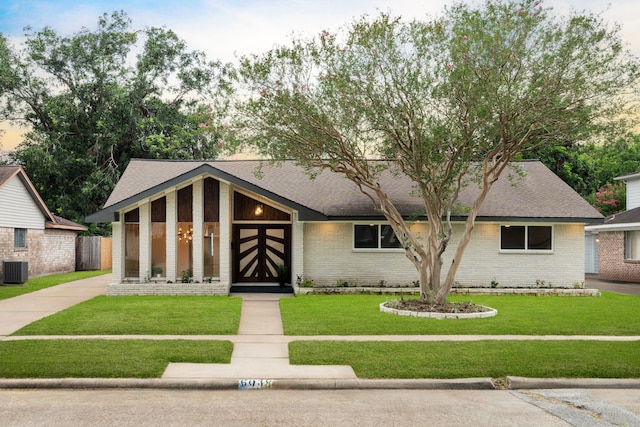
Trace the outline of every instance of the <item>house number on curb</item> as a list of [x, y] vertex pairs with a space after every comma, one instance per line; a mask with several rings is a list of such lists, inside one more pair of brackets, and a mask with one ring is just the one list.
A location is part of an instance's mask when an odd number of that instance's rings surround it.
[[273, 380], [249, 379], [242, 379], [238, 381], [238, 390], [255, 389], [260, 389], [271, 388], [274, 382]]

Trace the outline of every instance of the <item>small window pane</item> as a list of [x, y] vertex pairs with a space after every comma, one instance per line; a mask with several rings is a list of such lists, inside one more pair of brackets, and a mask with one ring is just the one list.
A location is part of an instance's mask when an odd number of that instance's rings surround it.
[[381, 231], [381, 248], [400, 248], [402, 247], [400, 242], [397, 238], [391, 226], [389, 225], [383, 225]]
[[17, 228], [15, 229], [14, 230], [14, 248], [26, 248], [26, 231], [28, 230], [21, 228]]
[[501, 249], [510, 250], [525, 250], [525, 226], [501, 226]]
[[632, 260], [640, 260], [640, 231], [627, 231], [624, 233], [625, 255], [625, 259]]
[[552, 250], [552, 227], [548, 226], [528, 226], [528, 250]]
[[378, 225], [355, 225], [354, 230], [354, 248], [378, 248]]

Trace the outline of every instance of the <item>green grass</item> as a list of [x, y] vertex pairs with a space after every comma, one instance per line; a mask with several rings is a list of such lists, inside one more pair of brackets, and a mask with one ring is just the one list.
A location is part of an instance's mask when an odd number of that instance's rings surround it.
[[242, 299], [217, 296], [147, 296], [113, 297], [99, 296], [28, 325], [17, 331], [13, 335], [191, 335], [225, 335], [236, 334], [238, 330]]
[[625, 342], [575, 341], [489, 341], [465, 342], [354, 342], [332, 341], [296, 341], [289, 344], [290, 362], [294, 364], [331, 365], [351, 365], [359, 378], [458, 378], [519, 376], [545, 378], [640, 378], [640, 341]]
[[84, 271], [67, 273], [31, 278], [24, 285], [12, 285], [0, 286], [0, 300], [14, 297], [64, 283], [101, 275], [108, 274], [112, 271], [110, 270], [101, 270], [97, 271]]
[[285, 335], [410, 335], [421, 334], [430, 335], [455, 334], [503, 335], [507, 334], [532, 335], [640, 335], [640, 297], [603, 292], [601, 297], [510, 296], [451, 296], [449, 301], [466, 301], [489, 306], [498, 310], [497, 317], [482, 319], [462, 319], [444, 320], [398, 316], [379, 312], [379, 303], [395, 297], [372, 295], [306, 295], [280, 301]]
[[157, 378], [161, 376], [169, 362], [210, 363], [230, 363], [233, 344], [227, 341], [144, 340], [27, 340], [0, 342], [0, 378]]

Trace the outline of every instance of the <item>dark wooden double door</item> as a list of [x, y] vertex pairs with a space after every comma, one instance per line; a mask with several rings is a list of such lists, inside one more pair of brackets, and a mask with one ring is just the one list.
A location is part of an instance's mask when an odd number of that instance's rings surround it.
[[245, 224], [235, 224], [233, 228], [233, 281], [237, 283], [247, 282], [260, 283], [279, 282], [278, 266], [283, 264], [286, 268], [286, 282], [291, 283], [290, 271], [291, 257], [291, 225]]

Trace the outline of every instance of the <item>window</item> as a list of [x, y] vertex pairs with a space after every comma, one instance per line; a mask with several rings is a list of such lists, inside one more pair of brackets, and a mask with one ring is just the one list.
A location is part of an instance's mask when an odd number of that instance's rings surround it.
[[640, 260], [640, 231], [624, 231], [624, 256], [625, 260]]
[[17, 249], [24, 249], [27, 247], [27, 243], [26, 238], [27, 230], [22, 228], [15, 228], [14, 231], [14, 248]]
[[371, 224], [367, 225], [361, 224], [354, 224], [354, 249], [392, 249], [403, 248], [400, 242], [397, 238], [390, 225], [376, 224]]
[[507, 251], [553, 251], [553, 244], [552, 246], [553, 239], [552, 226], [502, 225], [500, 232], [500, 250]]

